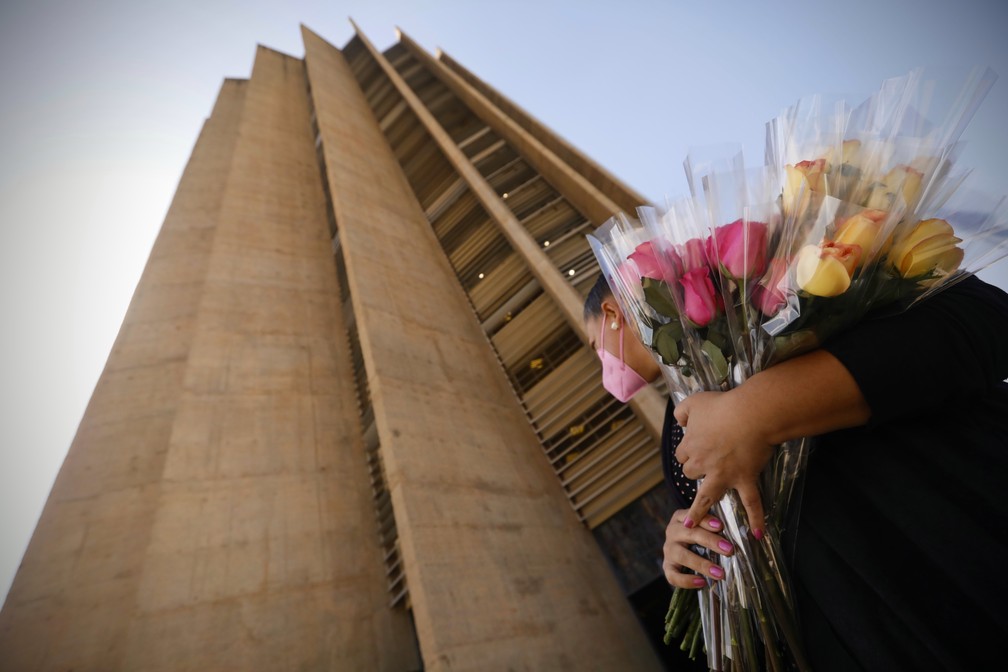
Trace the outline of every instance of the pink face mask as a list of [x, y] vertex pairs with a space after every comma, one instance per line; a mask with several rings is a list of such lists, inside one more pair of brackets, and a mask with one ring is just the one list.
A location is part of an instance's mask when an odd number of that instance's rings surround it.
[[647, 381], [624, 362], [623, 345], [623, 326], [621, 325], [619, 331], [620, 355], [619, 359], [604, 349], [603, 341], [605, 322], [604, 316], [601, 321], [602, 327], [596, 352], [601, 361], [603, 372], [603, 387], [622, 403], [626, 403], [642, 388], [647, 385]]

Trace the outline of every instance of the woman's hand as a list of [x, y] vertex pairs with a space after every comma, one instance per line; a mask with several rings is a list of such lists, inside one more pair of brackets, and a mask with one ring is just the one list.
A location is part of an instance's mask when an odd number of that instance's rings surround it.
[[871, 418], [871, 411], [854, 379], [841, 362], [823, 349], [795, 357], [758, 373], [728, 392], [701, 392], [692, 395], [676, 406], [675, 417], [686, 432], [675, 453], [687, 478], [705, 477], [684, 520], [685, 527], [694, 527], [729, 488], [736, 490], [746, 511], [754, 538], [761, 539], [765, 528], [764, 514], [757, 484], [758, 475], [773, 454], [774, 447], [785, 441], [865, 424]]
[[[722, 522], [710, 514], [699, 518], [701, 524], [692, 528], [685, 528], [682, 523], [688, 513], [684, 508], [674, 513], [666, 529], [663, 567], [667, 581], [674, 586], [686, 589], [698, 589], [708, 584], [704, 576], [718, 580], [724, 578], [724, 570], [716, 564], [690, 550], [689, 545], [701, 546], [723, 556], [730, 556], [734, 551], [732, 544], [718, 533], [724, 528]], [[683, 573], [684, 567], [693, 570], [695, 574]]]
[[684, 430], [684, 436], [675, 453], [685, 475], [690, 478], [703, 478], [691, 507], [683, 518], [684, 527], [689, 528], [700, 522], [729, 488], [736, 490], [745, 509], [753, 535], [757, 540], [762, 538], [765, 527], [764, 513], [758, 486], [758, 476], [773, 453], [774, 447], [760, 423], [762, 418], [747, 405], [741, 387], [727, 392], [698, 392], [687, 398], [675, 408], [675, 417]]

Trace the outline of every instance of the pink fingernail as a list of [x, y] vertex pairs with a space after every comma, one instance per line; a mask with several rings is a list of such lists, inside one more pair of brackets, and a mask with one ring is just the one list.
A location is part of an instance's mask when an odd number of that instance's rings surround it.
[[687, 517], [686, 517], [683, 522], [684, 527], [689, 528], [693, 528], [695, 524], [693, 520], [691, 518]]
[[718, 579], [724, 578], [724, 570], [717, 566], [712, 566], [709, 570], [710, 575]]
[[700, 577], [697, 577], [693, 579], [693, 584], [698, 587], [702, 587], [706, 585], [706, 580]]
[[717, 543], [720, 549], [725, 552], [730, 552], [734, 549], [731, 543], [725, 540], [722, 540]]
[[757, 540], [762, 540], [764, 533], [762, 529], [758, 528], [754, 528], [753, 531], [753, 535], [756, 539]]
[[709, 522], [710, 527], [714, 529], [721, 529], [722, 525], [721, 521], [715, 518], [711, 518]]

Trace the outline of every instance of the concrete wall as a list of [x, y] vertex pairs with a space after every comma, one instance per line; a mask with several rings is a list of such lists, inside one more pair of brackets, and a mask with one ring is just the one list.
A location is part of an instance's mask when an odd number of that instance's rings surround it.
[[406, 614], [389, 610], [357, 417], [355, 391], [343, 332], [319, 171], [310, 129], [303, 61], [260, 48], [249, 84], [227, 83], [180, 187], [118, 340], [0, 619], [0, 668], [7, 670], [204, 670], [411, 669], [417, 659]]
[[341, 52], [305, 29], [306, 58], [342, 244], [404, 560], [417, 631], [427, 670], [523, 669], [528, 670], [640, 670], [658, 667], [652, 652], [588, 531], [578, 522], [525, 419], [449, 265], [382, 134]]

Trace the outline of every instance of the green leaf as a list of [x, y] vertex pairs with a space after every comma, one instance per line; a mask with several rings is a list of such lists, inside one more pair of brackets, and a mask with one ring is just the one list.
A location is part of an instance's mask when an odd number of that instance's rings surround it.
[[676, 318], [678, 315], [671, 295], [664, 282], [646, 277], [642, 279], [642, 285], [646, 302], [658, 313], [670, 318]]
[[673, 365], [679, 360], [680, 354], [679, 343], [683, 335], [682, 328], [678, 321], [673, 321], [662, 326], [655, 331], [652, 343], [652, 348], [657, 351], [666, 365]]
[[725, 349], [730, 340], [730, 336], [726, 316], [720, 315], [708, 325], [707, 339], [720, 349]]
[[706, 339], [700, 347], [708, 357], [717, 376], [719, 381], [723, 381], [727, 378], [729, 369], [727, 360], [721, 350], [714, 344], [710, 341]]
[[814, 331], [810, 329], [804, 329], [791, 333], [787, 333], [776, 336], [773, 340], [773, 362], [779, 362], [812, 350], [821, 345]]

